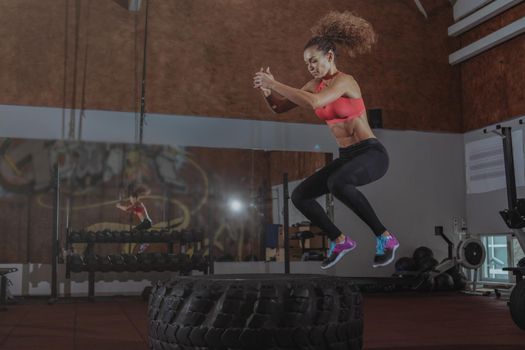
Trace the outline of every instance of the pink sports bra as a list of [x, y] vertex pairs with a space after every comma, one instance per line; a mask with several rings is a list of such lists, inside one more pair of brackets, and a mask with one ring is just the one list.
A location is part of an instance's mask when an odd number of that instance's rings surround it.
[[[328, 124], [340, 123], [350, 119], [358, 118], [366, 109], [362, 98], [355, 98], [341, 97], [336, 100], [322, 107], [314, 109], [317, 116]], [[316, 89], [317, 93], [325, 87], [324, 81], [321, 82]]]

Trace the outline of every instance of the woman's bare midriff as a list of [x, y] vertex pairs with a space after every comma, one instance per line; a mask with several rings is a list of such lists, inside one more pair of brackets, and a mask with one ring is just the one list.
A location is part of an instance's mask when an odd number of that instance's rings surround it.
[[346, 120], [345, 122], [337, 123], [328, 125], [332, 134], [334, 135], [339, 146], [339, 147], [344, 148], [364, 140], [375, 137], [368, 123], [366, 113], [363, 113], [360, 117], [353, 119]]

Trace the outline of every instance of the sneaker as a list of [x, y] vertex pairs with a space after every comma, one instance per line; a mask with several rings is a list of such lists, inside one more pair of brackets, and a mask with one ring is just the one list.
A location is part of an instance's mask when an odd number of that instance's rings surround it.
[[356, 248], [357, 243], [348, 237], [345, 237], [345, 240], [343, 242], [335, 244], [333, 249], [327, 258], [323, 261], [321, 265], [321, 269], [327, 269], [333, 266], [341, 260], [344, 255]]
[[[326, 256], [327, 256], [327, 257], [331, 255], [336, 245], [336, 242], [332, 240], [329, 240], [330, 244], [329, 249]], [[525, 264], [524, 265], [525, 267]]]
[[143, 243], [139, 246], [138, 253], [142, 253], [149, 247], [149, 243]]
[[381, 235], [376, 238], [376, 252], [373, 265], [374, 268], [379, 267], [385, 266], [391, 263], [395, 258], [395, 252], [398, 248], [400, 244], [396, 237], [391, 234], [388, 236]]

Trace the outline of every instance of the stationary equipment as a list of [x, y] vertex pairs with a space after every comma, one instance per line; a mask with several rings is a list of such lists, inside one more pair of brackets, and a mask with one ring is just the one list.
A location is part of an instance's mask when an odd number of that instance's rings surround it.
[[[466, 233], [461, 238], [456, 247], [452, 241], [447, 236], [444, 232], [442, 226], [435, 226], [435, 235], [441, 236], [447, 243], [448, 247], [448, 257], [430, 271], [430, 278], [434, 278], [438, 284], [441, 279], [446, 278], [446, 274], [450, 275], [457, 285], [457, 279], [461, 277], [460, 269], [463, 268], [474, 270], [475, 281], [477, 275], [477, 271], [484, 263], [486, 256], [486, 249], [482, 242], [479, 238], [471, 236]], [[463, 227], [463, 231], [466, 232], [466, 231]]]
[[[500, 211], [500, 214], [506, 224], [512, 231], [513, 236], [516, 237], [523, 251], [525, 251], [525, 199], [521, 198], [517, 199], [512, 140], [512, 127], [502, 127], [498, 124], [493, 132], [502, 137], [507, 190], [508, 208]], [[518, 265], [517, 267], [507, 267], [502, 269], [505, 271], [511, 271], [516, 277], [516, 284], [511, 294], [508, 304], [512, 318], [516, 325], [525, 331], [525, 282], [524, 278], [525, 272], [525, 266]], [[519, 124], [523, 124], [522, 120], [519, 120]], [[488, 133], [485, 128], [484, 133]]]
[[425, 292], [437, 291], [458, 290], [464, 289], [467, 282], [461, 268], [471, 269], [475, 271], [483, 264], [486, 254], [486, 250], [480, 239], [464, 234], [456, 246], [443, 231], [443, 226], [435, 226], [435, 234], [442, 237], [448, 244], [448, 256], [440, 263], [434, 258], [432, 250], [426, 247], [420, 247], [415, 250], [412, 257], [401, 257], [395, 262], [396, 270], [392, 277], [382, 278], [353, 278], [354, 283], [364, 292], [416, 291]]

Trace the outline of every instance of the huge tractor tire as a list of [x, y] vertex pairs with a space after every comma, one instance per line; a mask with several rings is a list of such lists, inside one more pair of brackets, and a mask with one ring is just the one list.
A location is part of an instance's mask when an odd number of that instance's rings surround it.
[[355, 350], [362, 349], [363, 337], [363, 318], [361, 295], [349, 279], [314, 275], [256, 274], [258, 275], [224, 275], [180, 277], [166, 282], [158, 282], [153, 288], [149, 301], [149, 331], [150, 349], [155, 350], [178, 349], [203, 349], [229, 350], [266, 349], [277, 350], [306, 349]]
[[520, 280], [515, 286], [511, 293], [509, 303], [508, 303], [511, 315], [512, 318], [516, 325], [523, 330], [525, 330], [525, 280]]

